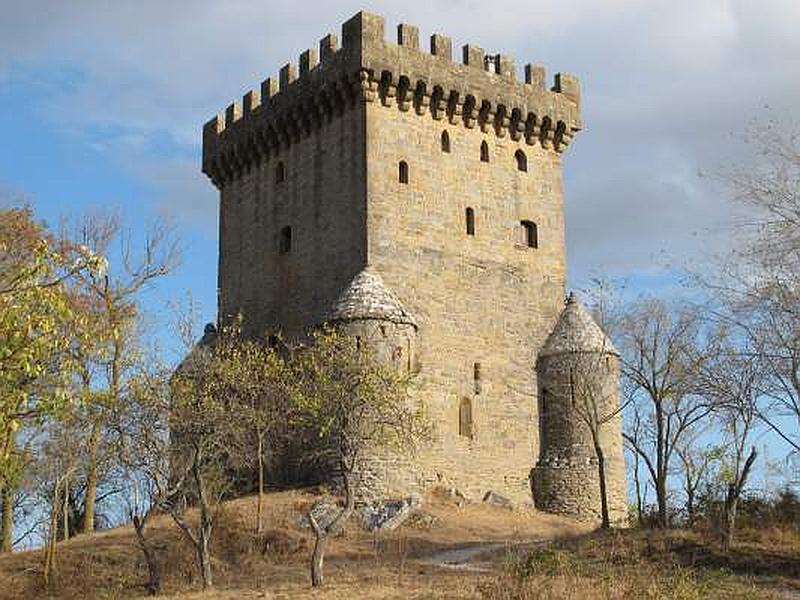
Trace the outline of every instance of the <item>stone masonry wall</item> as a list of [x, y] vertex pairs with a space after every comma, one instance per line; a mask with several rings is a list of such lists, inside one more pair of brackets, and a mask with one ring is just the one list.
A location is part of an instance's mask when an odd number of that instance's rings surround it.
[[[609, 515], [612, 525], [623, 525], [627, 524], [627, 495], [620, 415], [616, 412], [619, 406], [619, 358], [612, 354], [585, 353], [541, 358], [538, 365], [540, 418], [542, 434], [540, 454], [535, 468], [532, 473], [532, 485], [535, 504], [539, 509], [589, 520], [599, 520], [601, 507], [597, 458], [589, 427], [577, 411], [584, 405], [581, 398], [575, 398], [578, 410], [573, 403], [573, 396], [587, 389], [593, 390], [600, 415], [613, 417], [598, 426], [600, 444], [605, 458], [605, 474]], [[584, 377], [597, 377], [596, 384], [585, 386], [573, 384], [571, 372], [577, 365], [577, 361], [584, 361], [585, 366], [576, 368], [585, 373]]]
[[[290, 336], [299, 336], [311, 325], [320, 321], [341, 290], [364, 265], [366, 260], [365, 152], [364, 109], [360, 104], [321, 127], [314, 134], [276, 153], [224, 187], [221, 194], [219, 280], [221, 317], [244, 313], [246, 331], [258, 335], [277, 328]], [[291, 226], [291, 249], [283, 254], [280, 250], [281, 229]], [[285, 181], [276, 183], [276, 171], [279, 161], [285, 166]]]
[[[529, 472], [537, 454], [538, 426], [535, 393], [537, 387], [534, 369], [536, 353], [553, 327], [563, 302], [565, 281], [563, 198], [560, 157], [553, 151], [432, 118], [375, 102], [367, 105], [368, 261], [418, 321], [419, 386], [437, 429], [437, 441], [421, 455], [415, 477], [425, 484], [444, 482], [477, 499], [490, 488], [520, 501], [530, 501]], [[459, 436], [459, 405], [463, 397], [472, 401], [473, 438]], [[529, 220], [538, 224], [539, 248], [530, 248], [522, 243], [520, 221]], [[474, 209], [476, 235], [466, 235], [466, 208]], [[517, 149], [527, 153], [528, 172], [518, 171], [515, 156]], [[399, 161], [408, 162], [409, 184], [399, 183]], [[449, 132], [450, 153], [441, 150], [441, 132]], [[489, 145], [489, 163], [480, 161], [481, 142]], [[475, 363], [480, 363], [480, 391], [476, 394]]]

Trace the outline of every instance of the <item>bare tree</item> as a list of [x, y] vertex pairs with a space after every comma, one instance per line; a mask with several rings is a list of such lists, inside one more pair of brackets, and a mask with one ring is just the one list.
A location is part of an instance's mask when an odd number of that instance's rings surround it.
[[171, 446], [169, 426], [170, 415], [169, 374], [166, 368], [152, 364], [148, 370], [141, 371], [130, 383], [126, 390], [125, 401], [114, 407], [111, 425], [114, 431], [115, 449], [127, 481], [129, 516], [133, 525], [137, 544], [148, 568], [148, 580], [145, 587], [149, 595], [158, 595], [161, 589], [161, 566], [154, 545], [147, 535], [147, 529], [151, 516], [158, 511], [165, 510], [168, 500], [174, 492], [170, 486], [170, 464]]
[[747, 138], [755, 150], [750, 160], [720, 174], [718, 178], [728, 189], [734, 203], [747, 209], [747, 216], [736, 224], [737, 246], [729, 255], [706, 274], [696, 274], [696, 282], [710, 294], [715, 319], [734, 332], [740, 345], [759, 359], [763, 377], [758, 416], [767, 427], [787, 444], [793, 453], [800, 453], [800, 308], [800, 140], [796, 129], [777, 119], [753, 127]]
[[725, 434], [726, 464], [722, 474], [726, 487], [724, 502], [723, 543], [727, 550], [733, 544], [738, 504], [757, 456], [757, 452], [753, 443], [759, 423], [759, 404], [765, 376], [761, 357], [756, 353], [749, 351], [744, 341], [731, 339], [727, 328], [717, 332], [714, 343], [708, 346], [709, 356], [699, 374], [704, 391], [713, 404], [715, 417], [720, 423]]
[[639, 423], [635, 435], [628, 431], [623, 434], [629, 447], [641, 457], [655, 489], [658, 508], [658, 525], [665, 528], [669, 523], [668, 486], [671, 464], [683, 437], [696, 425], [709, 416], [712, 408], [705, 398], [697, 393], [695, 376], [704, 356], [699, 349], [701, 315], [696, 309], [684, 306], [673, 307], [653, 299], [641, 301], [628, 308], [626, 317], [622, 320], [619, 338], [622, 355], [623, 386], [625, 401], [631, 405], [634, 418]]
[[73, 238], [93, 253], [107, 257], [109, 267], [102, 272], [82, 271], [76, 277], [75, 300], [81, 304], [89, 322], [84, 334], [70, 347], [79, 377], [80, 392], [84, 397], [82, 417], [88, 426], [88, 437], [85, 449], [85, 486], [81, 530], [90, 533], [95, 529], [95, 508], [102, 464], [101, 449], [111, 408], [121, 400], [128, 376], [142, 356], [138, 338], [142, 327], [141, 296], [153, 284], [176, 268], [180, 259], [179, 246], [173, 230], [167, 222], [159, 220], [154, 222], [145, 233], [139, 245], [123, 226], [117, 213], [102, 215], [90, 215], [81, 220]]
[[407, 395], [408, 375], [380, 362], [366, 344], [359, 344], [355, 339], [336, 329], [326, 328], [313, 334], [311, 346], [294, 352], [290, 366], [295, 422], [320, 441], [317, 452], [325, 455], [341, 480], [344, 493], [344, 506], [329, 524], [323, 525], [309, 512], [309, 519], [316, 538], [311, 560], [311, 585], [317, 587], [323, 584], [323, 562], [328, 539], [341, 531], [353, 513], [364, 460], [370, 451], [385, 448], [413, 452], [417, 442], [428, 435], [428, 425], [420, 407], [414, 405]]
[[714, 470], [714, 465], [720, 461], [724, 451], [722, 447], [710, 444], [700, 445], [698, 433], [685, 436], [680, 445], [675, 448], [681, 463], [687, 520], [689, 526], [695, 525], [697, 517], [697, 499], [702, 486], [707, 483]]

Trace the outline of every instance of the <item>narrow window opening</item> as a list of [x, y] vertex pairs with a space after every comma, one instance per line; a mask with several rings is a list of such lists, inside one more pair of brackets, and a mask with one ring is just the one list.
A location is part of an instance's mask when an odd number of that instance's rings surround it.
[[379, 327], [382, 337], [386, 337], [387, 335], [386, 325], [380, 325], [380, 327]]
[[442, 152], [446, 153], [450, 153], [451, 149], [449, 133], [446, 130], [441, 133], [441, 148]]
[[361, 345], [362, 347], [361, 340], [361, 336], [355, 336], [356, 350], [359, 351], [361, 350]]
[[408, 165], [406, 161], [400, 161], [399, 166], [399, 182], [402, 184], [408, 184], [409, 180], [409, 169]]
[[516, 161], [517, 165], [517, 169], [522, 172], [527, 172], [527, 158], [525, 153], [521, 150], [517, 150], [515, 154]]
[[536, 223], [524, 219], [521, 223], [522, 238], [521, 243], [526, 246], [532, 248], [538, 248], [538, 229]]
[[471, 236], [475, 236], [475, 221], [474, 208], [468, 207], [465, 212], [466, 226], [466, 234]]
[[546, 435], [548, 430], [547, 425], [548, 399], [548, 391], [546, 388], [542, 388], [540, 399], [540, 410], [539, 414], [540, 430], [540, 447], [546, 447], [547, 443]]
[[459, 435], [471, 439], [473, 434], [472, 401], [468, 398], [462, 398], [459, 407]]
[[400, 346], [396, 346], [393, 351], [392, 354], [392, 359], [394, 363], [398, 363], [402, 360], [403, 354], [403, 348]]
[[489, 163], [489, 150], [487, 142], [483, 141], [481, 144], [480, 153], [480, 161]]
[[275, 180], [276, 184], [280, 184], [284, 182], [286, 177], [285, 167], [283, 162], [280, 160], [276, 166], [275, 175]]
[[290, 253], [292, 245], [292, 229], [290, 226], [286, 226], [281, 229], [280, 233], [279, 244], [279, 252], [282, 254]]
[[482, 388], [481, 383], [482, 383], [481, 362], [475, 362], [473, 366], [474, 392], [477, 395], [481, 393]]
[[574, 374], [573, 369], [569, 369], [569, 383], [571, 404], [574, 409], [576, 406], [576, 392], [575, 387]]

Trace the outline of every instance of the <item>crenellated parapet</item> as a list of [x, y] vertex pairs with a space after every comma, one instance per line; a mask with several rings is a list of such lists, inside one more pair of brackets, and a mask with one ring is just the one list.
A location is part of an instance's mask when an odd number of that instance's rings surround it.
[[518, 82], [514, 59], [502, 54], [491, 55], [475, 45], [464, 45], [460, 62], [454, 61], [451, 39], [437, 33], [430, 37], [430, 52], [421, 51], [418, 27], [405, 24], [397, 26], [397, 43], [386, 42], [384, 18], [362, 11], [342, 25], [340, 49], [336, 35], [330, 33], [320, 41], [319, 50], [309, 49], [302, 53], [297, 66], [290, 63], [281, 68], [278, 79], [267, 78], [258, 89], [247, 92], [242, 101], [231, 104], [222, 116], [216, 116], [205, 124], [203, 132], [203, 170], [219, 188], [262, 160], [267, 159], [360, 103], [375, 103], [469, 128], [479, 128], [483, 131], [562, 153], [581, 127], [579, 82], [573, 75], [556, 73], [553, 85], [548, 89], [544, 67], [529, 65], [524, 66], [524, 80]]

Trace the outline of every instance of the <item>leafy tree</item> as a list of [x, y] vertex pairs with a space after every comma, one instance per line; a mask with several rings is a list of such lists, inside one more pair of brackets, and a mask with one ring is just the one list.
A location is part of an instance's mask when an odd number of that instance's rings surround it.
[[324, 328], [313, 333], [310, 346], [295, 351], [290, 359], [289, 368], [293, 406], [293, 423], [317, 440], [316, 451], [333, 467], [335, 474], [341, 481], [344, 492], [344, 505], [336, 517], [327, 525], [319, 523], [312, 513], [308, 516], [316, 538], [311, 561], [311, 580], [314, 587], [323, 585], [323, 564], [328, 538], [341, 532], [354, 511], [357, 491], [363, 466], [370, 452], [382, 448], [402, 452], [413, 452], [418, 441], [426, 437], [429, 429], [421, 407], [408, 397], [409, 375], [379, 361], [367, 344], [358, 344], [357, 340], [334, 328]]
[[92, 532], [95, 528], [95, 505], [105, 456], [101, 453], [111, 409], [119, 403], [130, 375], [144, 358], [139, 337], [143, 327], [142, 294], [175, 269], [181, 259], [178, 242], [170, 226], [165, 221], [155, 221], [148, 229], [138, 247], [132, 236], [124, 227], [118, 215], [113, 213], [104, 215], [88, 215], [81, 220], [73, 237], [95, 254], [106, 256], [109, 267], [101, 273], [88, 270], [78, 273], [73, 290], [74, 303], [81, 307], [87, 323], [83, 335], [78, 336], [70, 348], [83, 401], [79, 416], [86, 425], [88, 435], [85, 447], [84, 487], [81, 531]]
[[218, 367], [220, 387], [229, 412], [234, 418], [226, 420], [225, 424], [229, 425], [230, 465], [233, 470], [247, 474], [256, 471], [258, 499], [255, 531], [259, 534], [263, 533], [264, 492], [270, 453], [279, 450], [287, 432], [285, 416], [289, 407], [288, 398], [289, 377], [284, 359], [275, 348], [264, 344], [259, 340], [247, 339], [242, 336], [239, 323], [224, 328], [214, 345], [214, 360]]
[[[9, 524], [13, 519], [8, 513], [13, 507], [13, 496], [20, 474], [16, 443], [18, 432], [27, 424], [35, 423], [48, 416], [57, 415], [72, 399], [66, 389], [70, 372], [70, 362], [66, 360], [67, 352], [77, 333], [83, 330], [86, 324], [84, 315], [71, 306], [66, 283], [81, 274], [104, 272], [104, 260], [83, 246], [72, 244], [56, 237], [41, 224], [35, 221], [31, 210], [27, 208], [13, 208], [0, 211], [0, 484], [3, 488], [3, 523]], [[12, 533], [7, 525], [3, 531], [2, 549], [8, 551], [11, 547]]]

